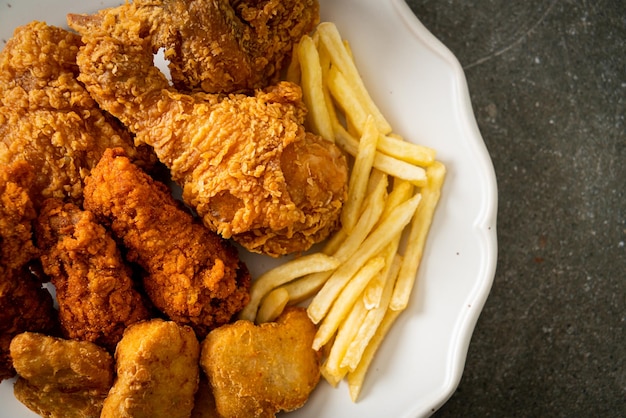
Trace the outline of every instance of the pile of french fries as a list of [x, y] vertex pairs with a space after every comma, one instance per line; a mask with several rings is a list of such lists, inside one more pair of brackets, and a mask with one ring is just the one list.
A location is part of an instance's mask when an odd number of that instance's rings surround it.
[[302, 86], [304, 100], [309, 110], [307, 123], [310, 130], [335, 143], [352, 157], [353, 163], [349, 180], [347, 199], [342, 210], [340, 230], [330, 238], [321, 251], [296, 258], [265, 273], [252, 284], [250, 302], [241, 314], [241, 318], [261, 323], [275, 319], [287, 305], [309, 301], [307, 309], [310, 319], [319, 326], [313, 346], [324, 353], [322, 376], [335, 387], [345, 377], [353, 401], [357, 400], [368, 368], [378, 348], [397, 316], [407, 307], [417, 274], [427, 236], [445, 176], [445, 166], [436, 160], [434, 149], [407, 142], [393, 132], [391, 127], [371, 98], [356, 67], [349, 45], [343, 40], [334, 23], [325, 22], [320, 24], [312, 36], [305, 36], [296, 47], [287, 77]]

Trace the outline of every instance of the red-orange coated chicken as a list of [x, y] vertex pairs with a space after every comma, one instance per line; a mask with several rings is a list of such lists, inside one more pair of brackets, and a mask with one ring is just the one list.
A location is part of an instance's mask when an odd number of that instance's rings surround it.
[[236, 249], [197, 221], [179, 202], [175, 201], [166, 185], [154, 180], [131, 162], [121, 149], [107, 150], [86, 181], [84, 207], [109, 225], [114, 234], [121, 240], [127, 251], [127, 258], [141, 265], [147, 272], [143, 280], [143, 287], [154, 305], [176, 323], [191, 326], [201, 338], [211, 329], [228, 322], [249, 300], [250, 275], [244, 263], [239, 261]]

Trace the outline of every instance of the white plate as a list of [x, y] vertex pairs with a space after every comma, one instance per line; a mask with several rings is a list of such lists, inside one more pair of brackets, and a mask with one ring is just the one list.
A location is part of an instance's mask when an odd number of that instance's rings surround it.
[[[287, 415], [295, 417], [404, 417], [427, 416], [441, 406], [452, 394], [461, 378], [471, 334], [489, 292], [495, 272], [497, 250], [496, 235], [497, 192], [494, 171], [474, 118], [464, 75], [456, 58], [418, 21], [403, 0], [321, 0], [322, 20], [334, 20], [342, 34], [351, 43], [358, 66], [373, 97], [396, 131], [409, 140], [435, 148], [449, 170], [418, 275], [418, 281], [409, 307], [396, 322], [372, 365], [359, 401], [352, 404], [345, 384], [334, 389], [322, 381], [305, 407]], [[64, 27], [67, 12], [92, 12], [101, 7], [117, 5], [121, 1], [43, 0], [0, 0], [0, 41], [3, 47], [15, 27], [35, 19]], [[0, 417], [35, 417], [12, 396], [12, 379], [0, 385]], [[246, 259], [255, 275], [270, 266], [259, 257]]]

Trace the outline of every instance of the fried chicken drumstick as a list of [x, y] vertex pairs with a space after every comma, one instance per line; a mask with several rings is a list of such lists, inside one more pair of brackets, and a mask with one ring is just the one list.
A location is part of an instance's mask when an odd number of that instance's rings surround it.
[[250, 275], [244, 263], [239, 261], [236, 249], [197, 221], [175, 201], [166, 185], [154, 180], [131, 162], [120, 148], [107, 150], [86, 181], [84, 207], [95, 214], [102, 222], [108, 224], [127, 249], [127, 259], [138, 263], [147, 273], [143, 280], [144, 289], [154, 305], [171, 319], [183, 325], [190, 325], [201, 338], [211, 329], [228, 322], [249, 300]]
[[327, 237], [337, 226], [347, 187], [347, 162], [339, 148], [318, 136], [306, 132], [303, 126], [306, 111], [299, 86], [286, 82], [257, 91], [253, 97], [241, 94], [215, 95], [202, 93], [184, 94], [172, 88], [166, 78], [153, 63], [156, 22], [130, 12], [129, 8], [122, 7], [106, 10], [92, 16], [68, 15], [69, 25], [82, 34], [85, 45], [78, 54], [81, 80], [100, 106], [121, 120], [136, 136], [136, 141], [152, 146], [159, 159], [169, 168], [174, 181], [181, 185], [185, 202], [194, 208], [207, 226], [226, 238], [232, 238], [249, 250], [274, 256], [303, 251]]
[[62, 332], [66, 338], [88, 341], [95, 343], [113, 352], [125, 328], [131, 324], [151, 317], [151, 313], [144, 302], [143, 297], [135, 290], [130, 268], [126, 265], [115, 242], [106, 229], [96, 222], [94, 215], [90, 212], [82, 210], [72, 203], [64, 203], [57, 199], [49, 199], [44, 202], [35, 227], [38, 245], [42, 250], [41, 260], [45, 273], [51, 277], [51, 282], [55, 286]]

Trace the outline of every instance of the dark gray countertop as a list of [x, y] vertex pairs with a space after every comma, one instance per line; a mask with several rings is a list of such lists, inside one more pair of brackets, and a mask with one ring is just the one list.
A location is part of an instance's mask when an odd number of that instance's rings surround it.
[[498, 226], [499, 256], [494, 285], [471, 340], [462, 381], [450, 400], [436, 413], [436, 417], [586, 416], [611, 417], [626, 416], [626, 90], [626, 3], [622, 0], [587, 1], [575, 0], [412, 0], [406, 1], [424, 25], [456, 55], [465, 70], [476, 119], [496, 169], [499, 197]]

